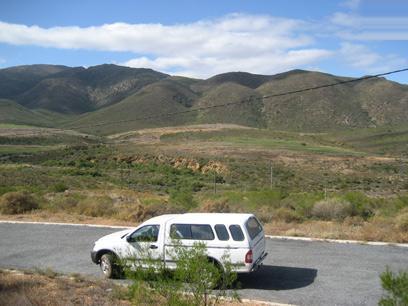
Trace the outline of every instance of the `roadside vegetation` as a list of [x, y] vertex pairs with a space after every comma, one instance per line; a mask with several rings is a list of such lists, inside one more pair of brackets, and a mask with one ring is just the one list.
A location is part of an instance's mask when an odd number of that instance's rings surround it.
[[127, 294], [130, 301], [135, 305], [158, 305], [179, 306], [183, 305], [190, 306], [229, 304], [228, 301], [239, 301], [239, 297], [234, 287], [236, 286], [237, 274], [232, 271], [228, 253], [223, 256], [223, 267], [209, 260], [206, 251], [206, 247], [204, 243], [196, 243], [192, 247], [188, 248], [183, 247], [179, 241], [173, 241], [175, 246], [171, 255], [173, 258], [177, 258], [177, 266], [174, 271], [170, 271], [165, 268], [162, 263], [155, 260], [149, 254], [149, 250], [145, 251], [144, 261], [139, 265], [135, 266], [133, 257], [121, 262], [127, 279], [131, 279], [132, 283]]
[[[69, 136], [64, 145], [63, 136], [59, 131], [58, 145], [54, 146], [53, 133], [48, 141], [28, 140], [30, 144], [36, 143], [42, 150], [31, 150], [20, 137], [3, 143], [9, 149], [0, 152], [0, 211], [2, 219], [24, 219], [125, 224], [136, 224], [155, 215], [192, 211], [211, 212], [251, 212], [256, 214], [264, 224], [268, 234], [363, 240], [381, 240], [393, 242], [408, 242], [408, 166], [403, 156], [374, 154], [354, 149], [345, 143], [339, 144], [339, 140], [349, 137], [344, 133], [339, 136], [316, 134], [301, 134], [250, 129], [216, 131], [172, 132], [166, 135], [166, 129], [152, 132], [155, 136], [126, 134], [122, 140], [120, 135], [113, 140], [96, 139], [82, 135]], [[367, 132], [361, 132], [371, 140], [372, 135]], [[149, 140], [144, 143], [139, 137]]]
[[379, 303], [380, 306], [401, 306], [408, 305], [408, 271], [401, 271], [397, 273], [392, 272], [388, 267], [380, 276], [382, 286], [384, 290], [384, 294]]
[[[12, 271], [0, 270], [0, 305], [7, 305], [84, 305], [88, 306], [105, 305], [128, 306], [133, 305], [193, 305], [191, 296], [185, 295], [170, 301], [164, 300], [162, 296], [147, 288], [140, 285], [140, 292], [132, 286], [128, 288], [115, 284], [111, 281], [103, 280], [91, 280], [78, 274], [66, 275], [62, 275], [51, 270], [37, 271]], [[209, 297], [207, 305], [218, 305], [227, 306], [248, 305], [252, 306], [254, 303], [232, 300], [216, 299]], [[177, 302], [178, 304], [170, 304], [170, 302]]]
[[66, 275], [61, 275], [50, 269], [45, 270], [25, 271], [14, 271], [0, 270], [0, 304], [3, 305], [92, 305], [116, 305], [124, 306], [131, 305], [130, 301], [122, 298], [124, 289], [116, 285], [112, 282], [103, 280], [89, 280], [78, 274]]

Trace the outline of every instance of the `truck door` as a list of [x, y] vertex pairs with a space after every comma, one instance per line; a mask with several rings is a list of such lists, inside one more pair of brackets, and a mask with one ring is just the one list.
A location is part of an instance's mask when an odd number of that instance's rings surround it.
[[162, 260], [163, 248], [162, 249], [163, 241], [163, 235], [160, 234], [161, 229], [159, 224], [154, 224], [152, 225], [146, 225], [139, 228], [134, 232], [127, 237], [128, 249], [128, 254], [124, 255], [130, 259], [134, 259], [144, 264], [150, 264], [150, 260]]

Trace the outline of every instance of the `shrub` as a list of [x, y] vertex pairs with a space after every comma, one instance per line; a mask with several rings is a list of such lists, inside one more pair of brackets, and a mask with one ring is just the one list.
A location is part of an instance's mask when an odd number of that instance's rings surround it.
[[380, 278], [383, 289], [387, 292], [385, 296], [383, 296], [379, 302], [379, 305], [385, 306], [389, 306], [408, 305], [408, 272], [404, 271], [401, 271], [397, 274], [394, 273], [387, 267], [386, 271], [381, 274]]
[[79, 202], [76, 207], [77, 212], [85, 215], [94, 217], [111, 216], [115, 214], [117, 210], [113, 206], [112, 200], [108, 197], [97, 197], [93, 198], [88, 198], [84, 200]]
[[396, 225], [399, 230], [406, 232], [408, 232], [408, 211], [407, 211], [398, 216], [396, 220]]
[[277, 209], [272, 213], [273, 219], [277, 220], [281, 220], [287, 223], [292, 222], [298, 222], [302, 221], [302, 219], [294, 210], [284, 207], [282, 207]]
[[175, 213], [181, 213], [180, 209], [171, 205], [164, 203], [154, 203], [156, 204], [145, 205], [139, 204], [135, 207], [130, 207], [122, 213], [121, 213], [120, 217], [125, 220], [129, 220], [133, 221], [140, 222], [144, 221], [150, 218], [164, 214]]
[[360, 192], [349, 192], [344, 195], [344, 197], [345, 201], [349, 202], [351, 205], [352, 215], [355, 216], [359, 216], [365, 219], [365, 220], [373, 216], [374, 212], [374, 201], [362, 193]]
[[227, 213], [231, 212], [231, 210], [227, 200], [223, 199], [224, 200], [215, 201], [211, 201], [211, 200], [204, 202], [200, 209], [201, 212], [218, 213]]
[[307, 218], [311, 217], [312, 213], [311, 212], [313, 207], [316, 202], [322, 199], [321, 194], [317, 193], [309, 193], [302, 192], [298, 193], [294, 193], [283, 199], [281, 205], [292, 210], [295, 210], [297, 214], [303, 218]]
[[273, 217], [273, 215], [270, 208], [265, 206], [262, 206], [256, 210], [256, 215], [259, 220], [263, 223], [268, 223], [272, 221]]
[[330, 198], [332, 199], [323, 200], [316, 203], [315, 204], [312, 209], [312, 216], [324, 220], [343, 220], [347, 217], [352, 215], [352, 206], [350, 202], [336, 198]]
[[263, 190], [250, 191], [246, 193], [245, 192], [245, 196], [248, 198], [249, 203], [252, 207], [261, 206], [267, 206], [276, 208], [280, 206], [281, 201], [284, 196], [280, 190], [276, 189], [261, 189]]
[[191, 190], [187, 189], [175, 189], [170, 191], [170, 197], [169, 199], [170, 203], [183, 208], [186, 210], [189, 210], [197, 206], [197, 204], [194, 200], [193, 194]]
[[39, 208], [39, 205], [35, 199], [29, 194], [25, 192], [10, 192], [5, 194], [1, 197], [0, 204], [0, 211], [5, 214], [19, 214], [27, 212]]
[[64, 211], [71, 212], [76, 208], [79, 202], [79, 200], [73, 197], [63, 197], [63, 198], [55, 200], [53, 204], [52, 209], [56, 210], [60, 210]]
[[[184, 305], [215, 305], [220, 302], [220, 298], [225, 297], [239, 298], [235, 290], [227, 291], [237, 279], [237, 274], [232, 271], [232, 266], [228, 254], [224, 255], [222, 261], [224, 268], [222, 268], [208, 258], [205, 244], [201, 243], [195, 243], [190, 247], [186, 248], [180, 241], [175, 240], [172, 243], [174, 247], [169, 254], [172, 258], [177, 258], [177, 265], [175, 270], [171, 273], [167, 270], [162, 263], [153, 258], [148, 249], [141, 249], [140, 251], [144, 260], [140, 261], [141, 265], [134, 265], [135, 259], [131, 257], [124, 260], [120, 263], [124, 268], [127, 278], [133, 280], [133, 284], [129, 288], [130, 297], [133, 303], [137, 305], [160, 305], [158, 304], [179, 306]], [[217, 286], [217, 290], [213, 289]]]
[[66, 192], [64, 191], [68, 190], [68, 188], [65, 184], [60, 182], [60, 183], [55, 184], [53, 187], [53, 191], [58, 193], [62, 192]]

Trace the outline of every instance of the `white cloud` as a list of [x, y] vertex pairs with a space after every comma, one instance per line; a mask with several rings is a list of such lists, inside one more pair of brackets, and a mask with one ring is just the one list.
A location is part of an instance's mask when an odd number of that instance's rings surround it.
[[359, 7], [362, 1], [360, 0], [347, 0], [340, 4], [343, 6], [348, 8], [352, 10], [357, 10]]
[[[297, 68], [319, 67], [323, 59], [341, 57], [350, 67], [359, 68], [364, 74], [388, 70], [387, 68], [407, 65], [406, 60], [396, 55], [384, 55], [371, 50], [360, 42], [371, 40], [408, 40], [408, 18], [372, 17], [365, 17], [354, 14], [336, 13], [324, 22], [307, 22], [299, 20], [261, 15], [232, 14], [216, 19], [199, 21], [186, 24], [165, 25], [161, 24], [139, 24], [117, 23], [86, 27], [58, 27], [46, 28], [0, 22], [0, 42], [16, 45], [30, 45], [66, 49], [82, 49], [121, 52], [129, 52], [133, 54], [130, 59], [119, 64], [135, 67], [146, 67], [173, 74], [197, 77], [206, 77], [229, 71], [246, 71], [255, 73], [270, 74]], [[339, 50], [330, 50], [322, 46], [327, 38], [345, 41]], [[349, 7], [357, 7], [360, 1], [347, 1]]]
[[126, 51], [142, 53], [169, 54], [167, 53], [181, 54], [190, 53], [189, 48], [196, 47], [195, 53], [201, 53], [207, 55], [225, 53], [263, 52], [272, 48], [295, 48], [311, 43], [312, 38], [302, 35], [295, 35], [295, 30], [301, 29], [301, 21], [263, 16], [257, 16], [233, 14], [220, 19], [175, 25], [149, 24], [137, 24], [115, 23], [83, 28], [77, 27], [61, 27], [45, 28], [0, 22], [0, 42], [18, 45], [33, 45], [58, 48], [99, 50], [112, 51]]
[[337, 27], [337, 35], [343, 39], [352, 40], [368, 41], [372, 40], [381, 41], [395, 41], [408, 40], [408, 17], [365, 17], [353, 14], [337, 13], [331, 17], [330, 22]]
[[366, 46], [361, 44], [355, 44], [346, 42], [341, 44], [340, 54], [345, 61], [352, 67], [360, 70], [366, 73], [375, 74], [400, 68], [408, 66], [408, 60], [400, 57], [394, 54], [390, 54], [384, 55], [377, 53], [371, 50]]
[[149, 67], [157, 70], [170, 72], [177, 71], [177, 75], [181, 75], [195, 77], [205, 77], [229, 71], [247, 71], [265, 74], [277, 73], [300, 67], [317, 62], [332, 55], [332, 52], [321, 49], [305, 49], [301, 50], [279, 51], [267, 53], [253, 57], [240, 58], [232, 57], [159, 57], [154, 59], [150, 59], [146, 57], [138, 57], [122, 64], [132, 67]]
[[305, 22], [298, 20], [259, 15], [231, 14], [224, 17], [212, 20], [204, 20], [187, 24], [166, 25], [158, 24], [137, 24], [117, 23], [88, 27], [61, 27], [45, 28], [0, 22], [0, 42], [16, 45], [30, 45], [68, 49], [82, 49], [127, 52], [135, 53], [135, 58], [124, 63], [130, 66], [139, 67], [143, 66], [167, 72], [173, 72], [203, 77], [216, 73], [234, 70], [243, 70], [260, 73], [271, 73], [299, 67], [299, 65], [307, 65], [314, 64], [319, 58], [330, 56], [329, 51], [312, 47], [315, 42], [312, 35], [305, 33], [307, 26]]

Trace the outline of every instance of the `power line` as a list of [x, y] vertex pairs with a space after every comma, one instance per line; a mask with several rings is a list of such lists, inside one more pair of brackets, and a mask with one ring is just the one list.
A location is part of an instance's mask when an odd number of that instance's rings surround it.
[[366, 80], [384, 76], [408, 71], [408, 68], [401, 69], [378, 74], [361, 77], [327, 84], [310, 87], [302, 89], [267, 95], [260, 97], [251, 96], [243, 100], [210, 106], [196, 108], [182, 111], [166, 113], [167, 114], [157, 114], [148, 116], [138, 117], [131, 119], [99, 123], [95, 124], [78, 126], [66, 126], [72, 129], [77, 129], [95, 127], [107, 125], [127, 123], [130, 122], [168, 117], [203, 111], [206, 110], [242, 104], [249, 103], [253, 102], [255, 100], [266, 99], [276, 97], [280, 97], [314, 90], [342, 85], [350, 83], [358, 82]]

